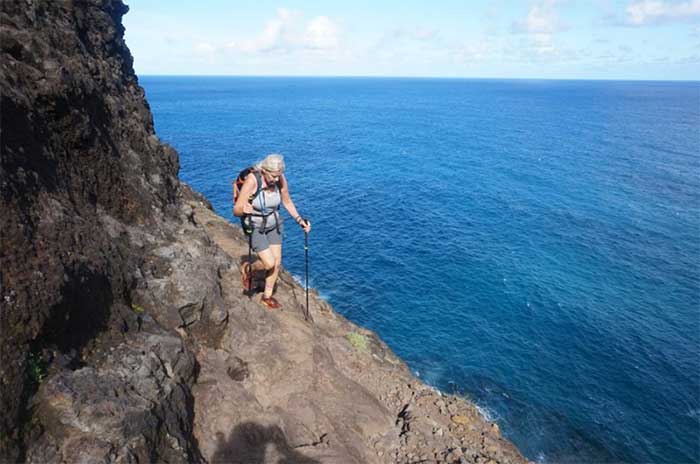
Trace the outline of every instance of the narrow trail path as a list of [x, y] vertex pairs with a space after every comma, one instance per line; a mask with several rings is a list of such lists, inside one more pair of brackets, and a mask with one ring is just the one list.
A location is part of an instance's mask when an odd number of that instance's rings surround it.
[[220, 280], [225, 301], [229, 309], [229, 320], [226, 332], [218, 347], [201, 347], [196, 355], [200, 365], [199, 381], [194, 388], [195, 434], [203, 454], [209, 462], [273, 463], [280, 462], [320, 463], [467, 462], [490, 464], [526, 462], [513, 445], [501, 437], [497, 426], [484, 420], [473, 405], [458, 397], [443, 395], [414, 378], [409, 370], [373, 332], [360, 328], [335, 312], [315, 291], [309, 291], [310, 320], [304, 320], [305, 290], [283, 269], [274, 295], [283, 306], [281, 310], [270, 310], [259, 303], [260, 293], [250, 299], [244, 295], [240, 280], [240, 265], [248, 256], [247, 242], [239, 229], [195, 201], [193, 219], [205, 229], [210, 239], [231, 258], [230, 269]]

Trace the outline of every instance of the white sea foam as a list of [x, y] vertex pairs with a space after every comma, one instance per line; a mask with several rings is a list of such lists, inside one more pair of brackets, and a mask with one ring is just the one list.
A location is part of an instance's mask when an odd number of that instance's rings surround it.
[[429, 384], [426, 384], [427, 389], [435, 393], [440, 396], [444, 396], [444, 394], [441, 390], [434, 386]]
[[[324, 301], [329, 301], [332, 292], [323, 291], [315, 287], [313, 278], [309, 278], [309, 289], [314, 288], [318, 293], [321, 299], [326, 300]], [[305, 280], [303, 277], [295, 275], [296, 274], [291, 274], [294, 281], [303, 288], [305, 288]]]
[[473, 402], [474, 405], [477, 410], [484, 420], [488, 421], [489, 422], [496, 422], [497, 417], [498, 417], [496, 413], [489, 409], [475, 402]]
[[304, 279], [301, 277], [294, 274], [292, 274], [292, 276], [295, 282], [301, 286], [304, 287], [305, 285]]

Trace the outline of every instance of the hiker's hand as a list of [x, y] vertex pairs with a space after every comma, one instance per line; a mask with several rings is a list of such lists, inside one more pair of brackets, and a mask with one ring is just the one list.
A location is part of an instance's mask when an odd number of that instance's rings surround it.
[[246, 214], [252, 214], [254, 210], [254, 209], [251, 204], [246, 202], [243, 206], [243, 213]]
[[310, 232], [311, 228], [311, 224], [309, 220], [307, 219], [303, 219], [300, 223], [300, 225], [306, 234], [307, 234]]

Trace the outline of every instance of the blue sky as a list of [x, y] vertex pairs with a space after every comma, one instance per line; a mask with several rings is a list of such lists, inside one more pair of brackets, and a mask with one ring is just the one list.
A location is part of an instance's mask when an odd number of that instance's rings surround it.
[[461, 77], [700, 80], [700, 0], [497, 0], [473, 2], [464, 0], [403, 1], [274, 1], [236, 2], [220, 0], [126, 0], [131, 9], [124, 18], [127, 43], [134, 56], [136, 73], [142, 75], [264, 75]]

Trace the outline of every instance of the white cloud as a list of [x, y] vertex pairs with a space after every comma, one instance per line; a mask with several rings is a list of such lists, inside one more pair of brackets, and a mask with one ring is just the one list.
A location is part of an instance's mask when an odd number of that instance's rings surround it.
[[198, 42], [193, 47], [193, 51], [196, 55], [205, 56], [211, 56], [217, 50], [212, 44], [204, 42]]
[[400, 27], [389, 31], [384, 34], [379, 41], [378, 47], [386, 47], [394, 45], [401, 42], [408, 43], [412, 41], [421, 42], [425, 44], [437, 40], [439, 36], [436, 30], [431, 28], [423, 27], [404, 28]]
[[626, 11], [627, 15], [626, 19], [628, 24], [635, 25], [656, 24], [665, 22], [689, 20], [694, 17], [700, 17], [700, 0], [674, 1], [676, 2], [657, 0], [635, 0], [627, 6]]
[[226, 48], [231, 51], [255, 54], [287, 50], [293, 42], [293, 30], [298, 19], [301, 15], [301, 13], [289, 10], [280, 7], [276, 12], [276, 16], [267, 22], [260, 34], [252, 38], [246, 38], [232, 41], [227, 44]]
[[471, 42], [458, 47], [454, 50], [454, 55], [457, 61], [470, 63], [487, 61], [497, 59], [500, 52], [495, 44], [485, 39]]
[[244, 41], [244, 45], [245, 51], [262, 52], [267, 52], [286, 48], [284, 43], [288, 42], [287, 36], [289, 31], [299, 13], [281, 8], [277, 10], [277, 16], [268, 22], [259, 36], [254, 39]]
[[618, 50], [623, 53], [630, 53], [633, 51], [631, 47], [627, 45], [618, 45]]
[[411, 36], [414, 40], [421, 41], [429, 41], [435, 39], [437, 36], [437, 31], [433, 29], [425, 28], [418, 28], [411, 32]]
[[276, 16], [267, 22], [261, 33], [256, 37], [231, 41], [225, 47], [230, 51], [251, 54], [286, 53], [302, 50], [334, 50], [339, 47], [341, 28], [327, 16], [319, 16], [305, 22], [303, 13], [296, 11], [281, 8], [276, 11]]
[[451, 55], [459, 54], [459, 45], [445, 43], [437, 30], [424, 26], [407, 26], [385, 30], [382, 35], [363, 52], [364, 56], [388, 63], [412, 60], [420, 62], [422, 67], [429, 67], [431, 62], [442, 60]]
[[303, 41], [304, 45], [308, 48], [315, 49], [334, 49], [338, 47], [339, 27], [330, 19], [326, 16], [319, 16], [310, 21], [307, 26]]
[[695, 54], [683, 57], [678, 60], [678, 64], [700, 64], [700, 53], [695, 53]]
[[561, 2], [558, 0], [539, 0], [532, 3], [526, 17], [522, 19], [515, 21], [511, 24], [511, 32], [516, 33], [524, 33], [528, 35], [529, 43], [529, 52], [539, 56], [556, 56], [559, 52], [554, 43], [554, 33], [566, 30], [566, 27], [559, 18], [556, 6]]
[[511, 31], [517, 33], [544, 34], [549, 34], [566, 29], [564, 25], [559, 18], [555, 6], [559, 3], [558, 0], [541, 0], [532, 4], [526, 17], [520, 20], [514, 21], [511, 26]]
[[554, 54], [557, 50], [553, 43], [552, 39], [552, 35], [548, 33], [540, 33], [536, 34], [532, 34], [531, 39], [532, 45], [537, 54], [542, 55]]
[[465, 43], [453, 49], [452, 53], [456, 62], [471, 63], [490, 63], [526, 65], [532, 65], [542, 63], [569, 62], [578, 60], [588, 52], [569, 49], [562, 49], [554, 45], [552, 34], [529, 34], [525, 37], [506, 41], [485, 37], [480, 40]]

